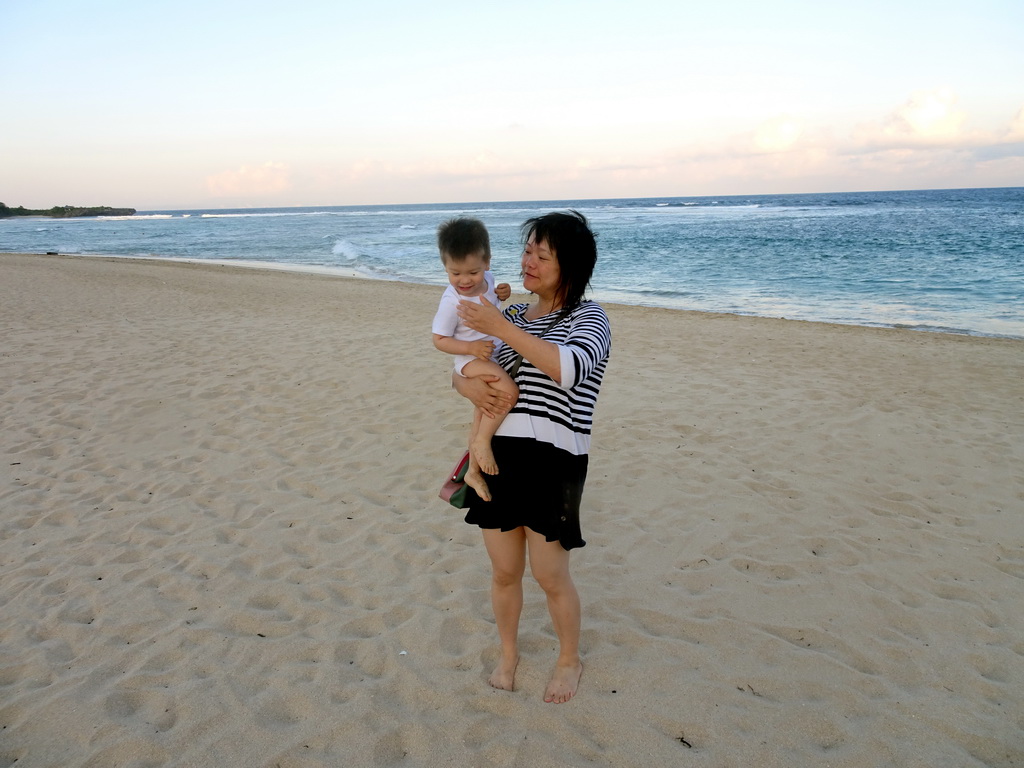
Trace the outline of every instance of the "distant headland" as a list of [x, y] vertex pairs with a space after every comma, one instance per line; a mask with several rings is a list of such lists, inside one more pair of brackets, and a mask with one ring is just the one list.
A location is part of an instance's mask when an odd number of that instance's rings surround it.
[[37, 210], [27, 209], [22, 206], [12, 208], [0, 202], [0, 218], [5, 218], [21, 216], [38, 216], [56, 218], [89, 217], [98, 216], [130, 216], [136, 214], [136, 208], [114, 208], [106, 206], [90, 207], [62, 206], [55, 206], [49, 209]]

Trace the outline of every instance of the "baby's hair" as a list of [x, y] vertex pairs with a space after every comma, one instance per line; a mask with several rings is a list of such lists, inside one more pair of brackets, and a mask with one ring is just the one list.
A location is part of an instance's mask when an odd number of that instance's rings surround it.
[[449, 220], [439, 226], [437, 233], [437, 241], [442, 263], [449, 259], [458, 262], [470, 256], [479, 255], [483, 257], [485, 264], [489, 264], [491, 256], [489, 237], [488, 231], [483, 223], [477, 219], [463, 217]]

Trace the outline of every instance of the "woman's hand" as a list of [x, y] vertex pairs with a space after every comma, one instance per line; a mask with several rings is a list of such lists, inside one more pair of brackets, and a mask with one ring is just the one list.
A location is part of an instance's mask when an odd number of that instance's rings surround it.
[[480, 303], [467, 300], [460, 300], [457, 311], [459, 316], [470, 329], [502, 339], [502, 333], [510, 324], [504, 317], [499, 309], [492, 304], [484, 297], [480, 297]]
[[455, 374], [453, 378], [453, 385], [457, 392], [468, 399], [488, 416], [492, 418], [507, 413], [514, 403], [511, 395], [491, 386], [493, 382], [500, 381], [498, 376], [486, 375], [468, 378]]
[[479, 304], [466, 300], [460, 300], [457, 310], [459, 316], [469, 328], [499, 339], [520, 354], [535, 367], [557, 383], [561, 383], [561, 353], [558, 345], [533, 335], [517, 326], [506, 318], [499, 309], [482, 297]]

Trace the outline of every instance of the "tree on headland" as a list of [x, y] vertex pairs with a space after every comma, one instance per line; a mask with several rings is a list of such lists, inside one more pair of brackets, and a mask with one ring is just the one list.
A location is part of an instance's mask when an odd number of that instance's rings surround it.
[[0, 201], [0, 218], [7, 218], [21, 216], [40, 216], [58, 218], [101, 216], [128, 216], [136, 214], [136, 208], [114, 208], [106, 206], [92, 207], [64, 206], [55, 206], [49, 209], [41, 210], [26, 209], [22, 205], [12, 209]]

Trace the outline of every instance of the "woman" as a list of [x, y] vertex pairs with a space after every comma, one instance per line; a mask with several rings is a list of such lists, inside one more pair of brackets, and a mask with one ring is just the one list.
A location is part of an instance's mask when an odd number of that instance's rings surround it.
[[522, 580], [528, 555], [532, 574], [543, 589], [559, 644], [559, 655], [543, 700], [564, 703], [575, 695], [583, 669], [579, 654], [580, 600], [569, 571], [570, 549], [586, 545], [580, 532], [579, 507], [587, 471], [592, 415], [610, 351], [610, 328], [602, 306], [583, 298], [597, 259], [595, 239], [583, 216], [574, 211], [532, 218], [523, 225], [525, 247], [522, 259], [523, 287], [538, 297], [535, 303], [512, 305], [503, 313], [491, 305], [462, 302], [458, 311], [468, 326], [505, 342], [496, 359], [511, 374], [520, 355], [522, 360], [514, 377], [521, 393], [512, 408], [502, 394], [488, 385], [488, 377], [455, 379], [456, 389], [488, 414], [509, 411], [491, 443], [499, 473], [486, 476], [491, 501], [473, 498], [465, 522], [480, 526], [492, 566], [492, 602], [501, 644], [501, 657], [488, 682], [498, 689], [513, 690], [518, 659], [518, 625], [523, 603]]

